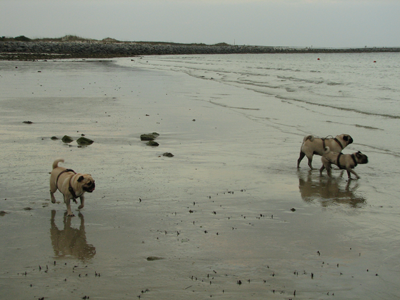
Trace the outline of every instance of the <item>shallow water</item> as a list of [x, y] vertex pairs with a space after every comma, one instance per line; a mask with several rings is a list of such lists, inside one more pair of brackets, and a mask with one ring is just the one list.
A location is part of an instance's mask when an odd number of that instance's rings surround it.
[[[150, 57], [108, 61], [0, 62], [0, 138], [3, 148], [0, 164], [0, 210], [5, 212], [0, 218], [2, 238], [0, 284], [5, 299], [36, 297], [67, 299], [78, 297], [128, 299], [139, 296], [144, 299], [203, 299], [210, 296], [229, 299], [258, 298], [285, 299], [392, 299], [398, 297], [399, 263], [399, 213], [396, 164], [398, 157], [396, 118], [312, 104], [300, 99], [307, 94], [291, 92], [288, 99], [286, 88], [295, 89], [296, 83], [306, 85], [310, 95], [324, 83], [306, 83], [299, 71], [306, 56], [281, 56], [273, 55], [263, 58], [272, 66], [257, 77], [254, 65], [255, 56], [199, 56]], [[300, 171], [295, 168], [303, 135], [310, 133], [321, 136], [350, 133], [356, 142], [345, 149], [346, 154], [359, 149], [369, 156], [370, 162], [355, 169], [362, 179], [349, 181], [335, 169], [332, 180], [316, 171], [309, 171], [304, 160]], [[79, 172], [91, 173], [96, 181], [96, 191], [86, 196], [86, 207], [71, 220], [64, 220], [65, 204], [50, 204], [48, 189], [49, 172], [54, 158], [65, 157], [65, 166]], [[79, 149], [74, 142], [69, 146], [49, 138], [66, 134], [76, 138], [83, 134], [96, 142], [91, 146]], [[317, 69], [329, 56], [321, 56], [305, 69], [317, 70], [322, 82], [338, 82], [341, 77], [330, 77], [329, 64]], [[256, 77], [265, 86], [262, 77], [274, 72], [288, 78], [273, 79], [274, 83], [289, 86], [273, 88], [274, 94], [264, 87], [253, 88]], [[140, 133], [159, 131], [159, 147], [152, 149], [139, 140]], [[358, 88], [348, 83], [341, 83], [355, 103]], [[244, 83], [243, 73], [248, 60], [252, 84]], [[174, 158], [162, 157], [163, 152], [173, 152]], [[320, 158], [315, 156], [314, 165], [319, 168]], [[324, 84], [333, 89], [340, 85]], [[161, 259], [147, 260], [151, 255]], [[61, 202], [61, 193], [55, 196]], [[34, 124], [21, 123], [28, 120]]]
[[[400, 114], [400, 104], [398, 83], [400, 79], [400, 53], [356, 53], [354, 54], [319, 54], [229, 55], [173, 56], [148, 57], [134, 62], [152, 68], [184, 73], [199, 79], [210, 80], [223, 84], [242, 88], [265, 96], [257, 96], [242, 98], [220, 95], [215, 95], [210, 101], [227, 106], [247, 108], [246, 115], [275, 125], [286, 129], [290, 127], [293, 134], [309, 133], [322, 136], [338, 134], [338, 129], [346, 128], [354, 134], [363, 137], [354, 142], [398, 156], [400, 152], [397, 140]], [[285, 103], [280, 114], [273, 109], [277, 102]], [[373, 134], [374, 139], [367, 138]]]
[[[393, 205], [399, 192], [396, 188], [398, 171], [397, 164], [400, 152], [399, 133], [400, 123], [400, 91], [398, 87], [399, 78], [400, 58], [399, 53], [356, 53], [354, 54], [314, 54], [234, 55], [172, 56], [148, 57], [130, 62], [121, 60], [120, 65], [142, 65], [147, 68], [184, 73], [203, 81], [216, 83], [221, 86], [239, 88], [230, 93], [209, 95], [208, 102], [235, 111], [265, 128], [280, 131], [288, 146], [293, 147], [290, 143], [296, 139], [301, 143], [302, 137], [311, 134], [321, 137], [332, 136], [343, 133], [349, 133], [355, 142], [345, 149], [344, 153], [361, 151], [371, 158], [368, 165], [360, 167], [374, 179], [367, 183], [372, 189], [390, 194], [388, 201]], [[290, 149], [291, 156], [298, 155], [294, 149]], [[301, 166], [307, 167], [304, 159]], [[319, 157], [315, 161], [319, 164]]]

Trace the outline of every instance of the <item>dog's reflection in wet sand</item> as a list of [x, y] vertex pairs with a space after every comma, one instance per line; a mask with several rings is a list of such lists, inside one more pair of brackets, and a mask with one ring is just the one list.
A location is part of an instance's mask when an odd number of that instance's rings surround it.
[[81, 260], [87, 260], [93, 258], [96, 253], [95, 247], [92, 245], [87, 243], [86, 239], [86, 235], [84, 223], [84, 217], [80, 212], [78, 216], [80, 220], [80, 224], [79, 229], [71, 227], [71, 222], [73, 218], [69, 218], [65, 212], [63, 219], [64, 228], [61, 230], [58, 228], [55, 222], [56, 211], [52, 209], [51, 216], [51, 224], [50, 235], [54, 251], [57, 258], [71, 257], [77, 258]]
[[312, 178], [311, 170], [306, 175], [299, 173], [299, 188], [302, 199], [307, 202], [311, 202], [315, 200], [320, 201], [322, 206], [328, 206], [334, 204], [347, 204], [353, 207], [358, 207], [365, 204], [366, 199], [356, 194], [356, 190], [358, 187], [358, 183], [350, 187], [351, 181], [349, 180], [345, 185], [341, 178], [321, 177], [320, 176]]

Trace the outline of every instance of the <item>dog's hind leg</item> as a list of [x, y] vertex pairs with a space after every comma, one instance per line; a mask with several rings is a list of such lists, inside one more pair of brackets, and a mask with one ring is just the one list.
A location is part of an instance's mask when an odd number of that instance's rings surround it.
[[57, 190], [56, 184], [50, 179], [50, 192], [51, 202], [54, 203], [56, 202], [56, 200], [54, 196], [54, 194]]
[[54, 196], [54, 192], [51, 191], [53, 190], [50, 190], [51, 202], [54, 203], [56, 202], [56, 200]]
[[305, 156], [305, 153], [301, 151], [300, 150], [300, 155], [297, 162], [297, 168], [300, 168], [300, 163]]
[[320, 173], [321, 176], [322, 174], [322, 173], [325, 168], [325, 167], [323, 164], [319, 171]]
[[320, 169], [320, 175], [322, 175], [323, 170], [326, 169], [327, 171], [328, 176], [331, 177], [331, 168], [329, 167], [327, 167], [323, 165]]
[[321, 158], [322, 166], [320, 169], [320, 173], [322, 176], [322, 172], [325, 168], [327, 171], [327, 173], [330, 178], [331, 176], [331, 165], [329, 161], [324, 157]]
[[308, 165], [312, 171], [313, 169], [312, 164], [312, 160], [313, 156], [311, 155], [312, 156], [307, 156], [308, 160]]

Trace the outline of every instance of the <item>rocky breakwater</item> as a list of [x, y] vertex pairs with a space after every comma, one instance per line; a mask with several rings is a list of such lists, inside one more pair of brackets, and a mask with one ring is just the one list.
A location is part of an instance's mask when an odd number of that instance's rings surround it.
[[240, 53], [270, 53], [274, 52], [274, 47], [239, 46], [221, 45], [185, 44], [164, 44], [142, 43], [120, 43], [66, 42], [0, 42], [0, 59], [30, 59], [38, 58], [42, 59], [49, 58], [76, 58], [125, 57], [145, 55], [162, 55], [185, 54], [217, 54]]
[[327, 53], [336, 52], [340, 53], [347, 52], [399, 52], [399, 48], [375, 48], [329, 49], [277, 47], [236, 45], [220, 44], [215, 45], [195, 44], [144, 43], [124, 42], [104, 43], [106, 42], [42, 42], [0, 41], [0, 59], [14, 59], [18, 60], [31, 59], [62, 58], [92, 58], [125, 57], [147, 55], [201, 54], [261, 53]]

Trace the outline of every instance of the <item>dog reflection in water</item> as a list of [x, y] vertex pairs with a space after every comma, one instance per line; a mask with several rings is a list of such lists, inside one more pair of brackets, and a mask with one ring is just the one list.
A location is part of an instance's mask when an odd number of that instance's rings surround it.
[[52, 209], [51, 216], [51, 224], [50, 235], [54, 251], [56, 257], [60, 258], [67, 257], [73, 257], [77, 258], [81, 260], [87, 260], [93, 258], [96, 253], [95, 247], [92, 245], [87, 243], [84, 222], [84, 217], [80, 212], [78, 216], [80, 220], [80, 224], [79, 229], [71, 227], [72, 218], [67, 217], [67, 215], [65, 212], [63, 219], [64, 228], [61, 230], [56, 226], [55, 219], [56, 211]]
[[311, 202], [315, 200], [319, 201], [323, 207], [338, 204], [346, 204], [352, 207], [360, 207], [366, 203], [366, 199], [356, 194], [356, 189], [358, 188], [358, 184], [350, 186], [351, 181], [349, 180], [344, 186], [342, 178], [323, 177], [317, 176], [312, 177], [312, 172], [309, 170], [307, 178], [303, 178], [302, 174], [299, 173], [299, 189], [302, 199], [307, 202]]

